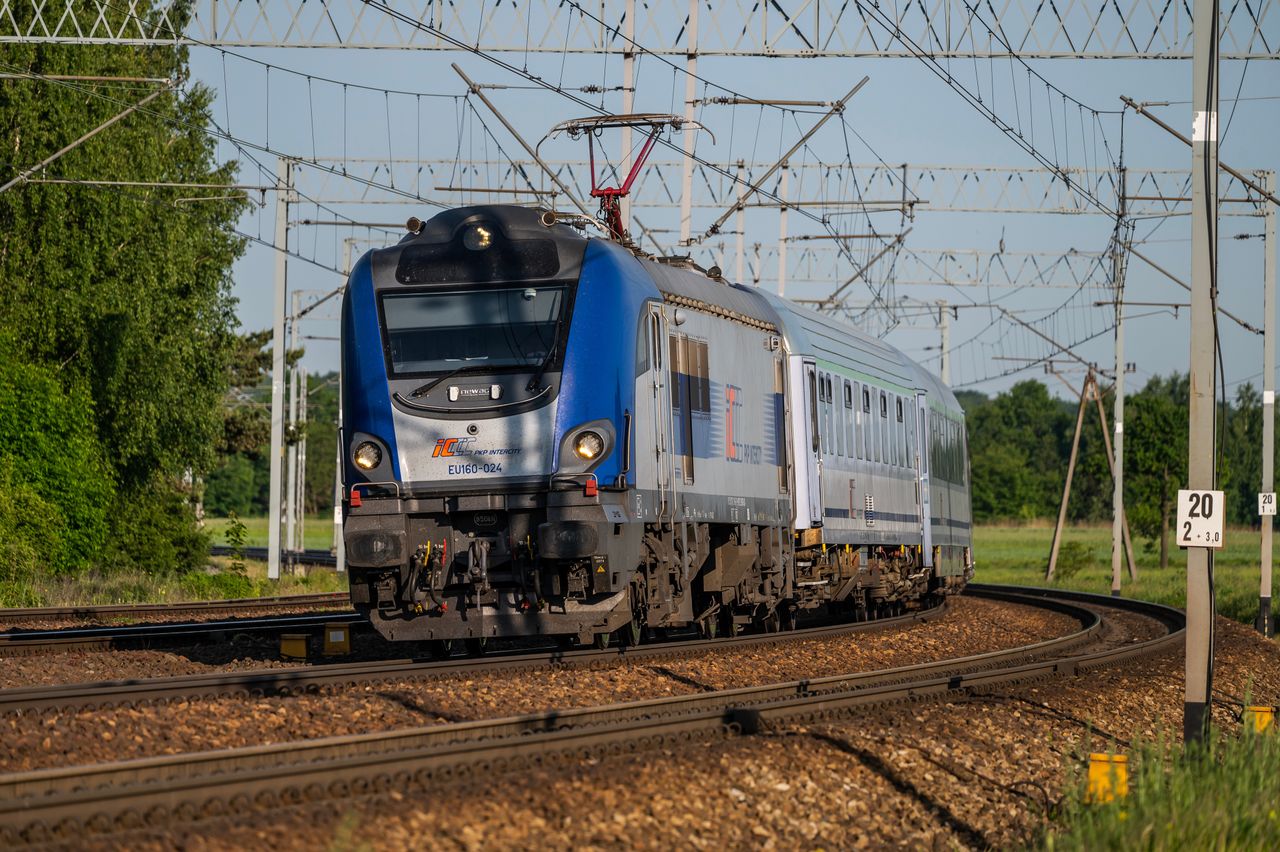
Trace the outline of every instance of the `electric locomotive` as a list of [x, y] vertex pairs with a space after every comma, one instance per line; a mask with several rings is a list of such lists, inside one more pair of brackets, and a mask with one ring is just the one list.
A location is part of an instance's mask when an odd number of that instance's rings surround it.
[[396, 246], [368, 252], [351, 271], [342, 314], [343, 382], [344, 535], [353, 604], [389, 639], [481, 643], [489, 638], [547, 635], [583, 642], [638, 641], [645, 630], [695, 626], [705, 635], [789, 626], [798, 610], [829, 606], [864, 615], [957, 590], [972, 572], [968, 472], [962, 411], [945, 385], [892, 347], [836, 320], [676, 258], [651, 258], [610, 239], [588, 237], [550, 212], [498, 204], [449, 210], [420, 223]]

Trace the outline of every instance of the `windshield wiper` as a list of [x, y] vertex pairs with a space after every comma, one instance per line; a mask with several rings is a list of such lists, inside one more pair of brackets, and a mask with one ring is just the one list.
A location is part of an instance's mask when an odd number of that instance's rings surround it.
[[560, 342], [560, 334], [562, 319], [562, 315], [558, 315], [553, 330], [553, 345], [526, 386], [526, 391], [531, 393], [540, 389], [542, 377], [556, 356]]
[[466, 364], [435, 378], [414, 390], [408, 395], [413, 398], [418, 398], [426, 394], [443, 382], [455, 376], [468, 368]]

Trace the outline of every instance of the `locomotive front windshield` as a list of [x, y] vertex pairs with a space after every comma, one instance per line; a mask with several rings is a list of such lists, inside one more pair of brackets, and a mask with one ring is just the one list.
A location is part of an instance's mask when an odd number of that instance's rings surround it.
[[557, 356], [556, 338], [565, 330], [562, 320], [567, 298], [567, 287], [560, 285], [388, 294], [382, 296], [382, 309], [391, 367], [394, 375], [421, 375], [468, 370], [489, 372], [537, 368]]

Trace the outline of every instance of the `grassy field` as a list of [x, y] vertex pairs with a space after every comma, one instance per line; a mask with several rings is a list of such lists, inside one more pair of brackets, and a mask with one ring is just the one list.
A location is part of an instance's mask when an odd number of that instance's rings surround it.
[[[333, 544], [333, 514], [308, 515], [303, 523], [304, 549], [314, 549], [329, 550]], [[242, 519], [246, 527], [246, 545], [253, 547], [265, 547], [268, 542], [267, 519], [263, 517], [246, 517]], [[213, 536], [213, 545], [228, 545], [225, 534], [229, 521], [224, 518], [206, 518], [206, 524]]]
[[[1043, 579], [1054, 532], [1050, 523], [1018, 526], [976, 526], [974, 534], [975, 581], [1035, 586], [1047, 585]], [[1242, 527], [1227, 530], [1226, 547], [1215, 556], [1215, 578], [1217, 611], [1223, 615], [1250, 624], [1257, 614], [1259, 590], [1260, 532]], [[1054, 586], [1076, 590], [1109, 593], [1111, 581], [1111, 530], [1109, 526], [1070, 527], [1065, 533], [1063, 547], [1070, 559], [1061, 557]], [[1122, 594], [1180, 607], [1185, 605], [1185, 551], [1171, 548], [1169, 569], [1160, 570], [1158, 551], [1148, 549], [1144, 540], [1135, 538], [1134, 545], [1139, 580], [1131, 583], [1126, 573], [1122, 579]]]
[[1130, 753], [1129, 796], [1103, 805], [1088, 802], [1083, 760], [1077, 763], [1077, 776], [1069, 781], [1058, 813], [1034, 847], [1044, 852], [1137, 849], [1161, 852], [1180, 850], [1259, 850], [1280, 848], [1280, 816], [1275, 802], [1280, 795], [1280, 739], [1273, 733], [1258, 735], [1246, 731], [1242, 736], [1212, 736], [1210, 752], [1187, 752], [1167, 744], [1137, 743]]

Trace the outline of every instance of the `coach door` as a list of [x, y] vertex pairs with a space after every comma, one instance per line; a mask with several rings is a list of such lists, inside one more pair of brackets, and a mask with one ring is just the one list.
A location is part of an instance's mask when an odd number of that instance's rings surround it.
[[658, 492], [658, 514], [660, 518], [670, 518], [674, 504], [672, 489], [674, 480], [674, 458], [672, 452], [672, 419], [670, 373], [668, 362], [666, 323], [662, 303], [651, 303], [649, 307], [648, 330], [649, 359], [653, 398], [652, 413], [653, 419], [654, 451], [656, 455], [656, 485]]
[[916, 448], [918, 459], [918, 479], [920, 522], [922, 526], [922, 550], [925, 567], [931, 567], [933, 557], [932, 548], [930, 470], [929, 418], [926, 394], [917, 393], [917, 418], [918, 422]]
[[800, 411], [793, 410], [795, 428], [793, 432], [793, 455], [795, 461], [796, 528], [823, 526], [823, 512], [821, 478], [820, 429], [818, 403], [818, 379], [815, 361], [808, 359], [792, 359], [793, 387], [799, 390]]

